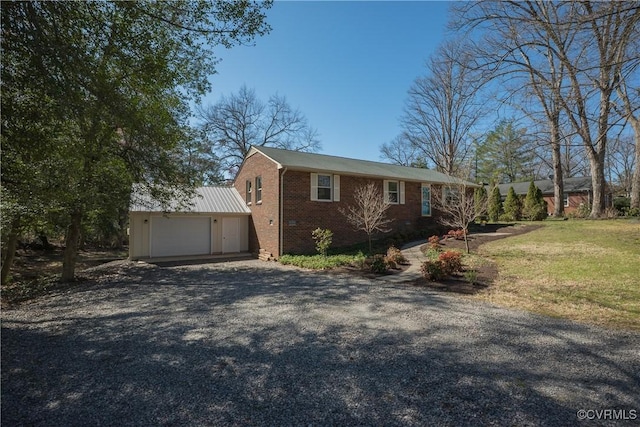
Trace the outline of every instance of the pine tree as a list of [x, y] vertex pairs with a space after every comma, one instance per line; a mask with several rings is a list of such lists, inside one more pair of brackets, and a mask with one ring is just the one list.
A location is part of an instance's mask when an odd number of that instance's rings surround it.
[[474, 189], [474, 198], [475, 212], [482, 220], [486, 221], [487, 207], [487, 192], [483, 185], [482, 187]]
[[507, 221], [517, 221], [521, 219], [522, 209], [522, 205], [520, 200], [518, 196], [517, 196], [513, 187], [510, 187], [506, 198], [504, 204], [504, 213], [503, 218]]
[[531, 181], [524, 204], [523, 211], [523, 216], [532, 221], [539, 221], [545, 219], [547, 216], [547, 211], [546, 202], [544, 201], [542, 193], [540, 189], [536, 187], [533, 181]]
[[490, 221], [494, 222], [498, 221], [503, 211], [503, 208], [501, 198], [502, 197], [499, 189], [496, 185], [492, 190], [489, 202], [488, 212]]

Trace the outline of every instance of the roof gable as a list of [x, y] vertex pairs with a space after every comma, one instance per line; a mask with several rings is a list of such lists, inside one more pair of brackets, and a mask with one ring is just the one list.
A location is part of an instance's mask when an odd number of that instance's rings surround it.
[[367, 176], [388, 179], [396, 179], [409, 181], [426, 182], [446, 184], [464, 184], [470, 186], [477, 186], [477, 185], [433, 170], [395, 165], [386, 163], [340, 157], [314, 153], [310, 153], [266, 147], [252, 147], [247, 156], [248, 157], [256, 153], [262, 154], [274, 162], [278, 168], [286, 168], [304, 171], [322, 171], [341, 174]]

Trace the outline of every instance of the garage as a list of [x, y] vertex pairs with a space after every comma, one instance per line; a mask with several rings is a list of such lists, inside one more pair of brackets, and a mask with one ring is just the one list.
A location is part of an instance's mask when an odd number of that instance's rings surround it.
[[151, 249], [150, 257], [157, 257], [197, 255], [211, 254], [211, 246], [211, 217], [160, 216], [155, 216], [151, 218]]
[[203, 187], [196, 189], [196, 195], [185, 209], [164, 211], [159, 204], [137, 195], [131, 206], [129, 214], [129, 257], [133, 260], [157, 258], [201, 256], [244, 252], [248, 251], [249, 218], [250, 211], [237, 191], [231, 187]]

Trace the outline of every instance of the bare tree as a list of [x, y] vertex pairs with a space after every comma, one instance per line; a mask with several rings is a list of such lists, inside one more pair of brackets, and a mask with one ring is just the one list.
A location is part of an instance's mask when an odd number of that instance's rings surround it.
[[381, 156], [382, 159], [389, 160], [391, 163], [403, 166], [426, 166], [425, 162], [421, 159], [417, 148], [407, 139], [405, 134], [401, 134], [388, 143], [383, 143], [380, 148]]
[[[505, 90], [506, 97], [515, 108], [534, 120], [539, 116], [545, 117], [542, 121], [547, 136], [543, 138], [551, 152], [550, 166], [554, 177], [555, 216], [562, 216], [564, 207], [563, 198], [563, 177], [561, 147], [562, 142], [560, 125], [562, 106], [559, 101], [563, 89], [562, 84], [565, 72], [563, 64], [552, 54], [552, 46], [548, 41], [549, 37], [535, 25], [530, 25], [530, 18], [526, 12], [508, 2], [485, 1], [466, 4], [458, 8], [459, 26], [483, 26], [483, 37], [474, 47], [476, 59], [475, 66], [492, 68], [497, 79]], [[570, 30], [572, 26], [567, 26], [563, 32], [559, 35], [564, 43], [570, 44], [572, 40]]]
[[474, 193], [471, 188], [462, 183], [460, 184], [455, 184], [444, 187], [438, 192], [434, 192], [434, 206], [440, 213], [438, 220], [443, 226], [464, 230], [464, 240], [467, 253], [470, 253], [468, 238], [468, 226], [479, 218], [487, 211], [488, 201], [486, 195], [474, 197]]
[[457, 42], [451, 42], [441, 47], [437, 54], [428, 63], [426, 76], [418, 77], [409, 89], [408, 98], [401, 121], [404, 131], [404, 138], [425, 158], [434, 164], [437, 170], [457, 177], [460, 168], [468, 156], [472, 147], [471, 131], [487, 110], [478, 97], [482, 79], [464, 63], [471, 59], [464, 45]]
[[[631, 208], [640, 208], [640, 87], [632, 87], [633, 83], [638, 84], [637, 77], [635, 83], [630, 76], [637, 75], [637, 70], [640, 64], [636, 62], [626, 69], [621, 69], [619, 76], [620, 84], [617, 89], [619, 103], [614, 105], [617, 111], [630, 125], [633, 131], [635, 148], [634, 157], [632, 164], [635, 163], [635, 168], [631, 176], [630, 196], [631, 200], [630, 205]], [[633, 39], [632, 45], [637, 53], [640, 49], [640, 36], [638, 33], [640, 29], [636, 29], [636, 35]]]
[[[607, 169], [609, 176], [609, 182], [612, 184], [617, 184], [619, 190], [623, 192], [626, 197], [633, 196], [634, 171], [638, 171], [636, 158], [638, 149], [634, 144], [631, 136], [622, 136], [612, 140], [607, 155]], [[630, 207], [634, 207], [632, 204]]]
[[[530, 0], [519, 2], [502, 2], [486, 1], [463, 5], [458, 15], [463, 23], [474, 28], [481, 28], [486, 36], [481, 42], [489, 48], [479, 50], [490, 54], [488, 62], [498, 68], [505, 67], [523, 71], [530, 77], [531, 84], [544, 109], [549, 108], [548, 114], [552, 141], [557, 141], [558, 132], [552, 125], [558, 122], [555, 117], [562, 111], [582, 142], [590, 164], [593, 192], [592, 217], [600, 217], [604, 211], [605, 190], [604, 163], [608, 134], [611, 129], [612, 98], [619, 86], [621, 70], [628, 69], [630, 62], [638, 61], [637, 52], [627, 48], [635, 36], [640, 18], [640, 7], [631, 2], [597, 2], [583, 1], [553, 2]], [[547, 62], [544, 74], [538, 65]], [[552, 147], [557, 157], [558, 144]], [[554, 161], [554, 171], [561, 171]]]
[[350, 205], [345, 209], [340, 208], [340, 212], [345, 216], [348, 222], [357, 230], [365, 231], [368, 237], [369, 249], [370, 254], [372, 251], [372, 236], [375, 231], [385, 233], [391, 230], [386, 226], [394, 220], [387, 218], [386, 214], [390, 204], [384, 200], [383, 196], [375, 183], [371, 183], [357, 187], [354, 192], [355, 205]]
[[313, 152], [321, 149], [317, 131], [310, 127], [305, 116], [298, 110], [291, 107], [283, 96], [271, 96], [266, 104], [258, 99], [254, 90], [243, 86], [238, 93], [222, 98], [218, 103], [204, 108], [200, 111], [201, 127], [225, 173], [232, 176], [252, 146], [267, 146], [292, 150]]

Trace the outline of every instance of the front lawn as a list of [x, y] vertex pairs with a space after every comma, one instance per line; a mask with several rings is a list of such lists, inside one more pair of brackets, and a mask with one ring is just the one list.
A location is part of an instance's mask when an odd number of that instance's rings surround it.
[[479, 248], [479, 254], [496, 262], [499, 272], [497, 280], [486, 292], [479, 293], [476, 297], [498, 304], [520, 308], [544, 314], [604, 325], [640, 330], [640, 222], [636, 220], [610, 220], [606, 221], [578, 221], [544, 222], [544, 226], [525, 234], [487, 243]]

